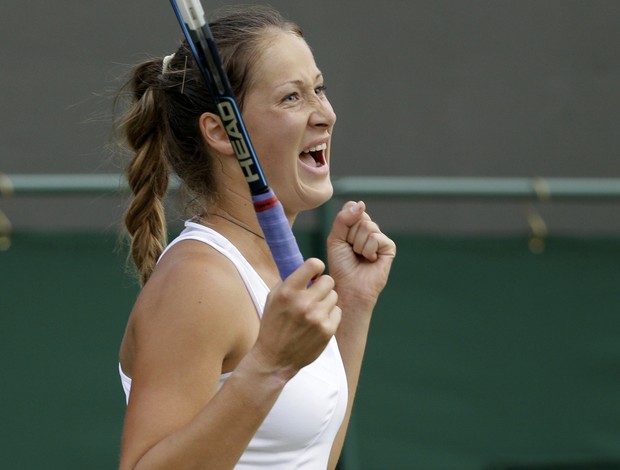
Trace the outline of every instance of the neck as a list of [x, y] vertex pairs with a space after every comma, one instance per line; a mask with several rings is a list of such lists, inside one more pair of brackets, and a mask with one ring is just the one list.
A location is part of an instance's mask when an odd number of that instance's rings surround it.
[[[238, 195], [230, 195], [226, 204], [219, 204], [199, 218], [201, 223], [215, 230], [230, 241], [243, 255], [259, 274], [264, 281], [271, 287], [275, 286], [280, 280], [278, 271], [257, 219], [252, 202], [249, 197], [243, 198]], [[233, 204], [234, 200], [238, 204]]]
[[[257, 220], [248, 185], [239, 167], [239, 163], [236, 157], [223, 155], [216, 155], [220, 164], [216, 165], [217, 194], [217, 207], [213, 207], [208, 211], [211, 213], [226, 214], [237, 221], [241, 222], [254, 231], [258, 233], [262, 233]], [[298, 213], [289, 211], [285, 209], [285, 213], [290, 226], [292, 226]]]
[[[219, 186], [217, 204], [210, 209], [207, 214], [213, 214], [227, 217], [244, 226], [254, 232], [263, 234], [259, 225], [249, 189], [247, 183], [240, 175], [237, 175], [239, 169], [235, 168], [234, 176], [240, 176], [234, 179], [226, 174], [222, 175], [224, 180]], [[293, 225], [297, 214], [291, 213], [285, 210], [285, 212], [289, 225]]]
[[259, 238], [264, 240], [265, 238], [261, 230], [259, 226], [258, 229], [249, 227], [249, 226], [231, 216], [225, 214], [217, 213], [212, 213], [211, 216], [220, 218], [227, 221], [236, 226]]

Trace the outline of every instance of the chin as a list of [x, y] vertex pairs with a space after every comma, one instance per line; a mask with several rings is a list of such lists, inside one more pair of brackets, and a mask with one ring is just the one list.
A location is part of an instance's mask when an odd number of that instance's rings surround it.
[[313, 185], [312, 187], [300, 187], [293, 193], [282, 193], [282, 196], [278, 196], [280, 200], [289, 214], [294, 214], [314, 209], [322, 205], [331, 199], [333, 192], [333, 187], [330, 181], [320, 185], [320, 186]]
[[331, 199], [333, 195], [333, 187], [330, 180], [319, 188], [316, 188], [312, 191], [308, 191], [303, 199], [306, 204], [306, 208], [301, 210], [309, 210], [314, 209], [322, 205]]

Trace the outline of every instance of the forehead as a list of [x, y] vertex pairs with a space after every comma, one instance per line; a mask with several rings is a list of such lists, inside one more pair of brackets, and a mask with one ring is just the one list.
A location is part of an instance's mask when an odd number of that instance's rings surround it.
[[314, 59], [312, 52], [304, 39], [291, 32], [278, 31], [266, 38], [262, 46], [262, 50], [253, 68], [252, 79], [253, 84], [257, 86], [276, 85], [280, 82], [284, 82], [292, 80], [308, 80], [312, 81], [319, 71]]

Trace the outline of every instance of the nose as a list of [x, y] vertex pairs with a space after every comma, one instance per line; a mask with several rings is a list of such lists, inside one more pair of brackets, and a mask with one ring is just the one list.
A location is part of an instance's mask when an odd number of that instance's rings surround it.
[[315, 99], [313, 108], [309, 118], [309, 125], [316, 127], [323, 127], [331, 129], [334, 125], [337, 117], [330, 103], [326, 97]]

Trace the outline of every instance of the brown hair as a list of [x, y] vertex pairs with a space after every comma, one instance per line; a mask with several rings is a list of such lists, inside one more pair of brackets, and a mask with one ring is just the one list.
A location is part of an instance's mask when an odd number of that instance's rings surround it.
[[[216, 104], [204, 85], [187, 43], [183, 42], [164, 69], [162, 57], [149, 60], [137, 66], [124, 88], [129, 94], [131, 102], [118, 125], [123, 139], [133, 155], [125, 173], [134, 196], [125, 214], [125, 225], [131, 240], [131, 257], [138, 270], [142, 284], [148, 280], [167, 241], [167, 227], [163, 202], [169, 183], [169, 172], [174, 172], [179, 178], [183, 188], [192, 203], [188, 206], [189, 216], [202, 215], [207, 205], [217, 199], [216, 188], [212, 170], [213, 164], [199, 129], [199, 117], [205, 112], [217, 113]], [[253, 6], [231, 10], [209, 25], [211, 29], [236, 98], [241, 108], [251, 79], [252, 68], [268, 38], [276, 31], [287, 31], [303, 37], [302, 30], [270, 7]]]

